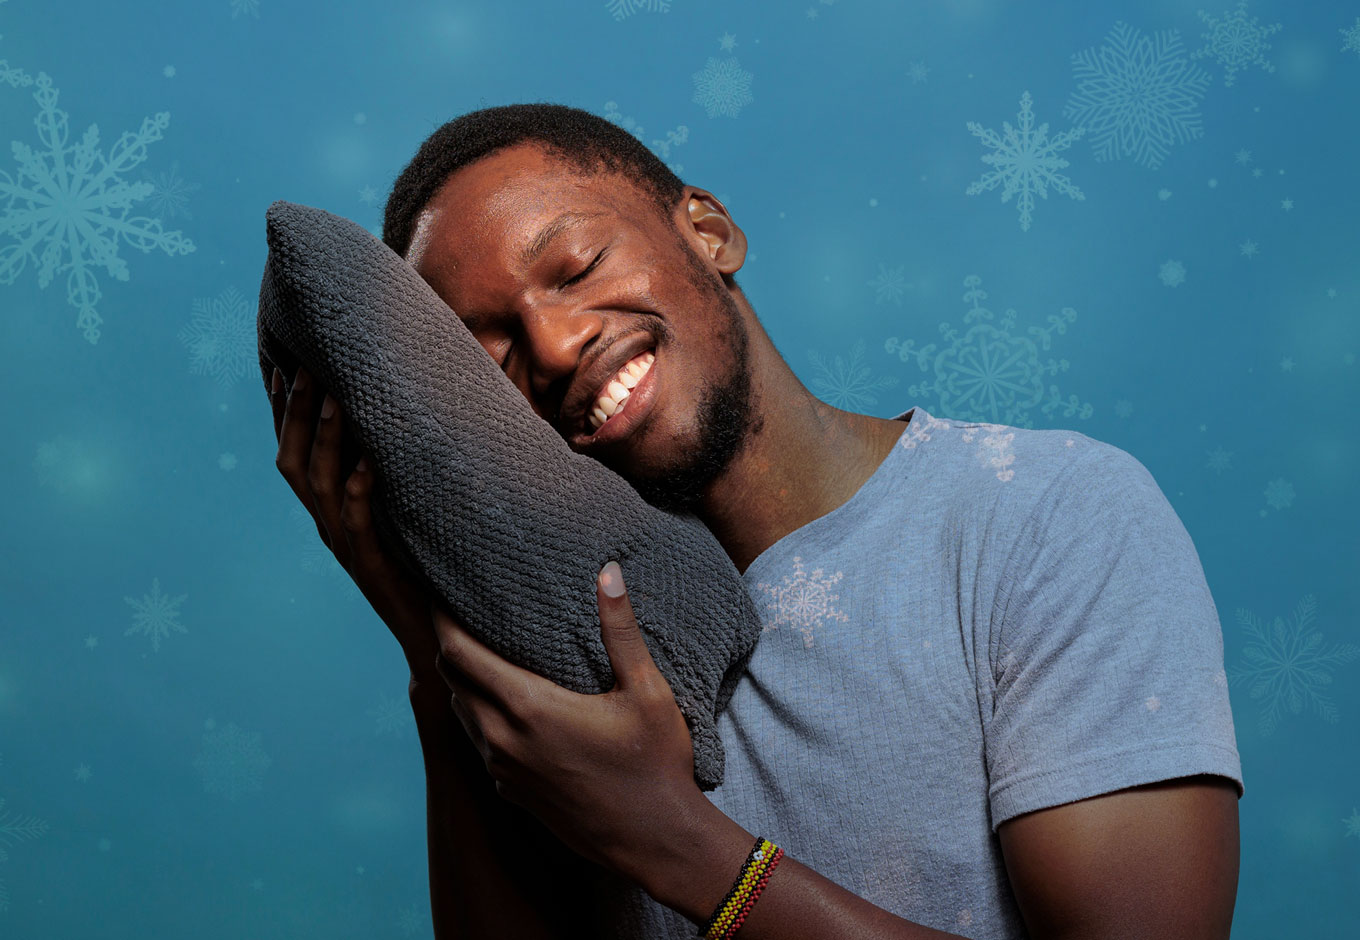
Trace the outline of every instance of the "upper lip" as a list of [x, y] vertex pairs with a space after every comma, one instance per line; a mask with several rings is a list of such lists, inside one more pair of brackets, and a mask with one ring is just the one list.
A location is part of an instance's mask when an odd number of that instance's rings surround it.
[[605, 386], [625, 364], [638, 355], [654, 347], [654, 340], [648, 333], [618, 340], [606, 348], [585, 368], [578, 375], [567, 392], [563, 411], [572, 423], [571, 427], [576, 434], [581, 435], [588, 433], [588, 411], [598, 397], [605, 393]]

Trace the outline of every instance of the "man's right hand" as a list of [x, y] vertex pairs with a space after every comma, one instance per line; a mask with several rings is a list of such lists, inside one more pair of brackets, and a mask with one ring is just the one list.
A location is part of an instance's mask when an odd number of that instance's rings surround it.
[[435, 669], [439, 646], [431, 624], [430, 607], [434, 596], [415, 577], [380, 547], [372, 520], [370, 497], [375, 469], [366, 453], [348, 479], [342, 479], [342, 414], [337, 404], [301, 366], [285, 401], [281, 374], [276, 367], [270, 392], [278, 449], [275, 465], [313, 518], [322, 539], [403, 648], [411, 670], [412, 694], [420, 684], [443, 694], [447, 690]]

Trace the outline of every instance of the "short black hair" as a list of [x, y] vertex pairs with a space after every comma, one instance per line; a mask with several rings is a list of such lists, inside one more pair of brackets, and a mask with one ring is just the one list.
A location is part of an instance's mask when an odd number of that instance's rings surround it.
[[456, 171], [496, 151], [525, 142], [534, 142], [549, 154], [562, 159], [590, 174], [605, 169], [621, 173], [651, 198], [666, 220], [683, 194], [684, 184], [650, 149], [623, 127], [585, 110], [552, 103], [523, 103], [479, 109], [447, 122], [428, 137], [394, 183], [384, 209], [383, 242], [404, 258], [413, 238], [417, 217], [447, 179]]

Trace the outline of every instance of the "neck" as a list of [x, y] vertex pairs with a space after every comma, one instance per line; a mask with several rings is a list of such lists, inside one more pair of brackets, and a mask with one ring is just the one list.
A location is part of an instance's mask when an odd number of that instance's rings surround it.
[[891, 452], [906, 427], [905, 422], [842, 411], [819, 400], [804, 387], [780, 355], [756, 318], [748, 317], [751, 350], [753, 423], [744, 447], [734, 457], [726, 473], [712, 484], [696, 511], [742, 573], [765, 549], [795, 530], [843, 505], [861, 488]]

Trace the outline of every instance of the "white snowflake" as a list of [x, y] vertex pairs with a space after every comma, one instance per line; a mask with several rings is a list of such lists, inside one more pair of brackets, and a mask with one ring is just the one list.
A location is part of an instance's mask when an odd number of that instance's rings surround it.
[[1267, 503], [1276, 510], [1291, 507], [1295, 496], [1295, 490], [1292, 483], [1282, 478], [1278, 478], [1268, 483], [1264, 495]]
[[893, 377], [870, 378], [871, 368], [862, 362], [866, 344], [861, 338], [854, 345], [848, 362], [837, 354], [832, 365], [826, 363], [822, 354], [814, 349], [808, 353], [818, 368], [819, 375], [808, 383], [816, 396], [834, 407], [846, 410], [855, 410], [871, 407], [877, 403], [876, 392], [896, 386], [899, 380]]
[[1252, 240], [1247, 240], [1239, 245], [1239, 249], [1240, 255], [1247, 257], [1255, 257], [1259, 252], [1259, 244]]
[[0, 59], [0, 81], [13, 87], [27, 87], [32, 85], [34, 79], [19, 67], [10, 65], [7, 59]]
[[1018, 193], [1017, 203], [1021, 229], [1027, 232], [1031, 223], [1035, 193], [1047, 200], [1047, 186], [1076, 200], [1084, 200], [1084, 194], [1065, 176], [1057, 172], [1070, 164], [1056, 154], [1067, 148], [1084, 133], [1084, 128], [1074, 128], [1049, 139], [1047, 122], [1035, 130], [1031, 96], [1027, 90], [1021, 97], [1017, 128], [1013, 128], [1009, 122], [1003, 122], [1004, 137], [974, 122], [967, 122], [967, 128], [987, 146], [993, 148], [993, 152], [982, 156], [981, 161], [997, 168], [968, 186], [966, 195], [977, 195], [1004, 183], [1001, 201], [1005, 203]]
[[782, 625], [792, 626], [802, 634], [804, 649], [814, 646], [814, 632], [820, 625], [829, 621], [847, 622], [849, 614], [836, 608], [835, 602], [840, 597], [828, 590], [842, 579], [844, 572], [837, 572], [834, 576], [825, 577], [821, 568], [815, 569], [809, 576], [805, 571], [799, 555], [792, 560], [794, 573], [785, 576], [782, 585], [771, 585], [761, 581], [756, 587], [772, 597], [766, 606], [769, 614], [763, 618], [763, 632], [773, 631]]
[[188, 633], [187, 629], [178, 622], [178, 606], [186, 600], [187, 594], [173, 599], [160, 593], [159, 581], [157, 577], [153, 581], [152, 592], [139, 601], [129, 596], [123, 599], [134, 608], [134, 624], [123, 635], [141, 634], [151, 639], [153, 651], [158, 651], [161, 638], [168, 638], [172, 630], [182, 633]]
[[1316, 600], [1312, 594], [1302, 598], [1288, 621], [1277, 616], [1269, 625], [1247, 609], [1237, 608], [1236, 619], [1246, 632], [1247, 640], [1239, 665], [1228, 673], [1231, 684], [1246, 683], [1251, 699], [1261, 702], [1260, 728], [1265, 735], [1273, 734], [1285, 712], [1297, 715], [1307, 708], [1329, 723], [1337, 723], [1338, 711], [1325, 692], [1333, 683], [1332, 670], [1360, 657], [1360, 646], [1348, 643], [1325, 645], [1322, 634], [1310, 629], [1315, 618]]
[[1341, 51], [1353, 51], [1360, 56], [1360, 17], [1357, 17], [1355, 22], [1351, 27], [1339, 29], [1344, 41]]
[[876, 294], [876, 303], [891, 301], [900, 306], [906, 287], [910, 286], [905, 282], [904, 271], [905, 266], [899, 266], [890, 269], [885, 263], [879, 263], [879, 274], [867, 284], [875, 288]]
[[923, 62], [918, 61], [911, 63], [908, 69], [908, 76], [914, 85], [926, 81], [930, 68]]
[[1175, 260], [1166, 260], [1160, 267], [1158, 277], [1166, 287], [1174, 287], [1184, 282], [1186, 278], [1186, 269], [1182, 262]]
[[1090, 50], [1071, 56], [1078, 84], [1064, 111], [1064, 116], [1081, 124], [1090, 134], [1096, 161], [1129, 157], [1148, 168], [1159, 168], [1171, 146], [1203, 135], [1197, 103], [1206, 93], [1212, 76], [1188, 60], [1178, 32], [1173, 30], [1146, 36], [1122, 22], [1117, 22], [1102, 48]]
[[409, 700], [380, 694], [379, 702], [372, 708], [367, 711], [367, 715], [373, 720], [376, 733], [381, 736], [404, 737], [415, 730], [414, 720]]
[[737, 40], [734, 34], [725, 33], [719, 38], [718, 43], [722, 51], [730, 52], [737, 46]]
[[612, 15], [615, 20], [622, 20], [637, 12], [668, 12], [671, 4], [671, 0], [606, 0], [606, 10]]
[[[689, 129], [687, 125], [680, 124], [666, 134], [665, 138], [657, 138], [650, 141], [650, 149], [665, 162], [670, 158], [672, 147], [678, 147], [688, 141]], [[645, 144], [645, 129], [630, 116], [623, 115], [618, 109], [617, 103], [611, 100], [605, 103], [604, 117], [627, 130]], [[666, 166], [679, 176], [683, 171], [683, 165], [667, 162]]]
[[233, 19], [243, 15], [250, 15], [256, 18], [260, 17], [258, 10], [260, 0], [230, 0], [230, 6]]
[[1160, 201], [1165, 201], [1171, 198], [1172, 194], [1171, 190], [1164, 188], [1158, 190], [1157, 195]]
[[273, 762], [261, 746], [261, 735], [257, 732], [247, 732], [229, 722], [223, 729], [211, 728], [203, 733], [200, 749], [193, 765], [200, 775], [206, 792], [222, 796], [234, 802], [243, 795], [262, 791], [262, 776]]
[[999, 481], [1008, 482], [1014, 478], [1015, 472], [1012, 466], [1017, 458], [1011, 448], [1015, 435], [1013, 429], [1008, 426], [986, 423], [973, 427], [968, 427], [960, 437], [965, 443], [972, 443], [979, 430], [988, 432], [983, 438], [975, 455], [981, 463], [996, 471], [995, 476]]
[[[18, 814], [4, 810], [6, 800], [0, 797], [0, 863], [8, 861], [8, 850], [19, 843], [39, 838], [48, 831], [49, 823], [32, 816]], [[4, 882], [0, 879], [0, 912], [9, 908], [9, 894]]]
[[917, 348], [914, 340], [899, 341], [895, 336], [885, 341], [885, 351], [907, 362], [914, 358], [928, 380], [908, 388], [911, 396], [936, 395], [940, 412], [956, 419], [1030, 428], [1030, 410], [1041, 404], [1044, 415], [1061, 408], [1064, 417], [1090, 418], [1094, 407], [1071, 394], [1065, 401], [1056, 385], [1048, 385], [1045, 378], [1070, 369], [1068, 360], [1043, 359], [1040, 352], [1050, 350], [1054, 333], [1063, 334], [1078, 315], [1071, 307], [1049, 316], [1047, 327], [1029, 326], [1026, 336], [1013, 331], [1017, 311], [1007, 308], [997, 325], [993, 325], [994, 313], [980, 305], [988, 294], [980, 288], [981, 278], [973, 274], [965, 278], [963, 300], [971, 306], [964, 316], [966, 331], [962, 333], [946, 321], [938, 326], [945, 343]]
[[1257, 17], [1248, 17], [1246, 12], [1247, 0], [1239, 0], [1236, 11], [1226, 11], [1221, 17], [1214, 17], [1202, 10], [1198, 11], [1199, 18], [1208, 26], [1210, 31], [1201, 35], [1207, 44], [1193, 54], [1191, 58], [1213, 57], [1225, 70], [1225, 87], [1233, 86], [1238, 70], [1257, 64], [1266, 72], [1275, 72], [1275, 67], [1264, 58], [1271, 45], [1264, 40], [1283, 28], [1279, 23], [1266, 27], [1259, 26]]
[[1206, 467], [1220, 474], [1225, 470], [1231, 469], [1231, 459], [1234, 452], [1228, 452], [1220, 445], [1213, 451], [1205, 451], [1209, 458]]
[[68, 147], [68, 115], [57, 107], [58, 91], [45, 73], [39, 73], [34, 97], [40, 108], [35, 124], [43, 150], [37, 151], [17, 140], [11, 146], [19, 167], [15, 176], [0, 170], [0, 235], [13, 237], [13, 243], [0, 249], [0, 284], [13, 283], [31, 258], [38, 271], [38, 284], [45, 289], [59, 271], [67, 271], [67, 299], [79, 312], [77, 324], [91, 344], [98, 342], [102, 320], [95, 309], [101, 295], [93, 268], [102, 267], [116, 280], [129, 280], [128, 264], [118, 256], [119, 239], [145, 253], [156, 247], [172, 255], [194, 252], [194, 245], [178, 231], [166, 232], [158, 219], [129, 215], [134, 204], [150, 197], [156, 188], [149, 182], [128, 183], [121, 176], [146, 160], [148, 144], [161, 139], [170, 117], [166, 111], [144, 120], [139, 133], [124, 132], [106, 156], [100, 153], [98, 125], [91, 125], [77, 144]]
[[754, 99], [751, 91], [752, 73], [743, 70], [735, 56], [721, 60], [709, 56], [705, 67], [692, 75], [695, 88], [693, 102], [704, 107], [710, 118], [720, 114], [733, 118], [737, 117], [742, 107], [753, 103]]
[[174, 161], [169, 171], [164, 171], [154, 176], [148, 172], [144, 172], [143, 178], [154, 185], [147, 204], [153, 211], [170, 218], [180, 215], [192, 220], [192, 215], [187, 208], [190, 194], [202, 188], [200, 183], [187, 183], [178, 173], [178, 162]]
[[191, 322], [179, 332], [178, 337], [191, 353], [190, 372], [197, 375], [210, 374], [222, 388], [227, 388], [253, 369], [258, 368], [256, 319], [245, 298], [233, 287], [229, 287], [214, 298], [197, 298], [193, 301]]

